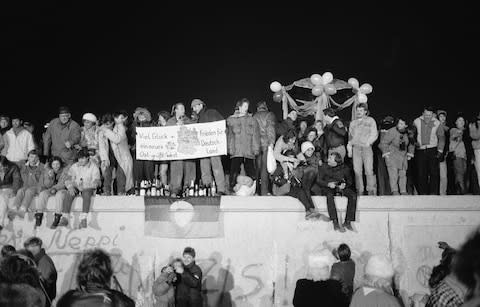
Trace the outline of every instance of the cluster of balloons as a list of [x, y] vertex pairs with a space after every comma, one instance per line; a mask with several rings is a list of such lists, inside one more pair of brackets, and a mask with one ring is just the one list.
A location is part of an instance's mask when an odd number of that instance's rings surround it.
[[318, 74], [313, 74], [310, 78], [310, 80], [314, 86], [312, 89], [312, 94], [315, 96], [320, 96], [324, 93], [328, 95], [334, 95], [337, 91], [335, 87], [331, 82], [333, 81], [333, 74], [330, 72], [326, 72], [322, 75]]
[[270, 88], [273, 93], [274, 91], [273, 97], [273, 101], [277, 102], [281, 102], [283, 97], [282, 89], [282, 85], [277, 81], [275, 81], [270, 84]]
[[348, 80], [348, 84], [352, 86], [354, 93], [355, 91], [359, 102], [362, 103], [366, 103], [368, 100], [367, 94], [370, 94], [373, 90], [372, 86], [368, 83], [365, 83], [360, 86], [359, 85], [359, 81], [355, 78], [349, 78]]

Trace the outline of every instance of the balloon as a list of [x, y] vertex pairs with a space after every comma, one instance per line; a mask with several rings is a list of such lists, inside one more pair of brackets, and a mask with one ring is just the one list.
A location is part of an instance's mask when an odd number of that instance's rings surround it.
[[363, 84], [360, 88], [360, 92], [364, 94], [369, 94], [371, 93], [373, 89], [371, 85], [367, 83]]
[[313, 74], [310, 79], [313, 84], [316, 85], [322, 85], [324, 82], [322, 76], [318, 74]]
[[333, 74], [330, 72], [325, 72], [322, 77], [325, 85], [326, 84], [327, 84], [333, 81]]
[[326, 93], [326, 94], [331, 95], [337, 94], [336, 93], [337, 91], [334, 85], [332, 84], [326, 84], [324, 88], [324, 89]]
[[282, 86], [279, 82], [275, 81], [271, 83], [270, 86], [271, 91], [275, 93], [281, 90]]
[[358, 99], [360, 103], [366, 103], [368, 99], [366, 95], [360, 92], [358, 94]]
[[283, 95], [281, 91], [277, 91], [277, 92], [273, 94], [273, 101], [276, 102], [281, 102], [283, 97]]
[[353, 88], [358, 89], [359, 85], [359, 83], [357, 79], [355, 78], [349, 78], [348, 80], [348, 84], [352, 86]]
[[313, 88], [312, 89], [312, 94], [315, 96], [320, 96], [323, 92], [324, 88], [322, 87], [324, 86], [318, 85]]

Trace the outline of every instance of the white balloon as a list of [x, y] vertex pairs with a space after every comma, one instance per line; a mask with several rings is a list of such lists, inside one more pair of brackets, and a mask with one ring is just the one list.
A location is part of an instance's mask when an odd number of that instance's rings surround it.
[[358, 89], [359, 87], [359, 83], [357, 79], [355, 78], [349, 78], [348, 80], [348, 84], [350, 84], [354, 89]]
[[366, 103], [368, 100], [367, 96], [364, 94], [360, 92], [358, 94], [358, 99], [360, 103]]
[[324, 81], [321, 75], [317, 74], [313, 74], [310, 79], [313, 84], [316, 85], [323, 85], [324, 83]]
[[271, 83], [270, 86], [271, 91], [275, 93], [276, 92], [280, 91], [282, 89], [282, 85], [279, 82], [275, 81]]
[[365, 94], [369, 94], [371, 93], [373, 89], [371, 85], [367, 83], [361, 85], [359, 90], [361, 90], [359, 91]]
[[333, 81], [333, 74], [330, 72], [325, 72], [322, 77], [323, 79], [324, 84], [327, 84]]

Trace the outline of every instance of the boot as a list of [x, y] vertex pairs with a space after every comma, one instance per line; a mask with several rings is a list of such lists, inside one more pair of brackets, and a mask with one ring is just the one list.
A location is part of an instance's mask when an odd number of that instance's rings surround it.
[[339, 225], [338, 220], [333, 220], [333, 221], [334, 230], [336, 231], [343, 232], [341, 233], [345, 232], [345, 229]]
[[62, 218], [62, 214], [55, 213], [54, 218], [54, 220], [50, 228], [52, 229], [56, 229], [59, 225], [60, 219]]
[[351, 231], [355, 231], [354, 230], [352, 226], [350, 221], [346, 220], [343, 224], [343, 227]]
[[87, 228], [87, 220], [88, 219], [84, 218], [80, 220], [79, 229]]
[[7, 212], [7, 216], [10, 221], [13, 221], [15, 218], [17, 214], [17, 210], [10, 210]]
[[35, 228], [40, 227], [42, 223], [43, 217], [43, 213], [41, 213], [37, 212], [37, 214], [36, 212], [34, 216], [35, 218]]
[[64, 227], [68, 226], [69, 222], [67, 217], [62, 216], [59, 223], [58, 222], [58, 226]]

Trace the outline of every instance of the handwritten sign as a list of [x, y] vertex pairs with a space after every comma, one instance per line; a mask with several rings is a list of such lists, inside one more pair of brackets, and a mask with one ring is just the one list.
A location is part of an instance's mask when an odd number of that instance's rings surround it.
[[185, 125], [161, 127], [137, 127], [136, 144], [136, 157], [140, 160], [152, 160], [156, 161], [193, 159], [205, 157], [227, 155], [226, 124], [225, 120], [206, 123]]

